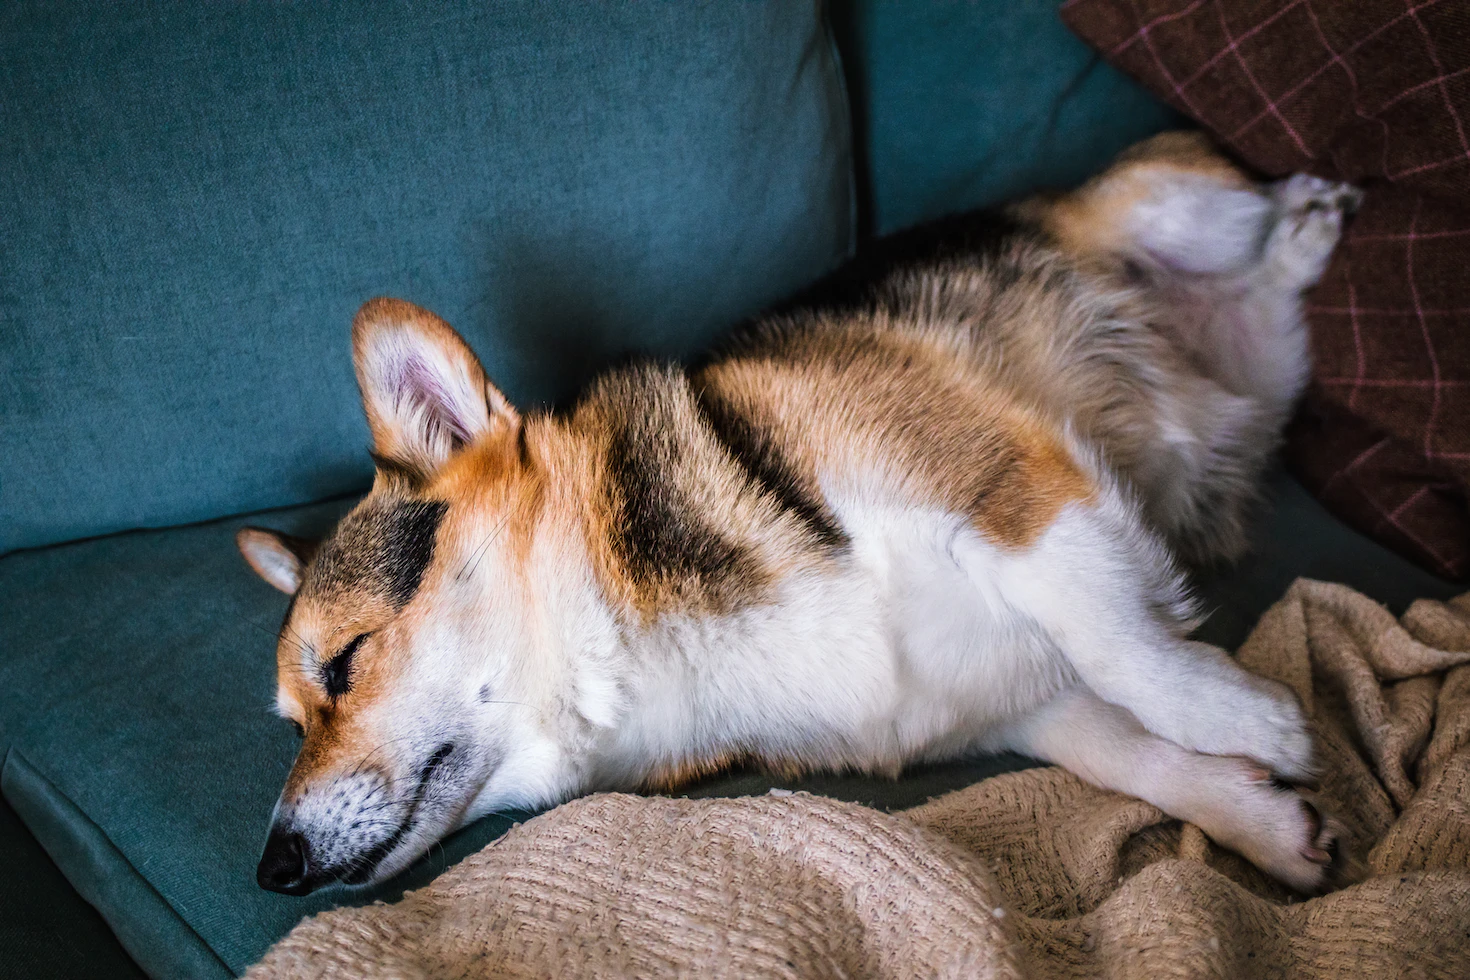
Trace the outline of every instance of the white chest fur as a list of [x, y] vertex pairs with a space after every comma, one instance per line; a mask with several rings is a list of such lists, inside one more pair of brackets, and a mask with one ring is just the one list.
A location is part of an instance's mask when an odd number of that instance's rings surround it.
[[1008, 554], [987, 543], [959, 515], [854, 497], [832, 500], [839, 519], [852, 536], [852, 549], [838, 571], [795, 574], [780, 584], [774, 601], [719, 617], [666, 617], [638, 638], [627, 711], [601, 760], [597, 783], [620, 783], [649, 760], [711, 759], [751, 751], [769, 758], [891, 772], [907, 762], [983, 747], [993, 727], [1043, 702], [1076, 680], [1060, 653], [1024, 606], [1019, 585], [1034, 585], [1036, 561], [1054, 561], [1055, 555]]

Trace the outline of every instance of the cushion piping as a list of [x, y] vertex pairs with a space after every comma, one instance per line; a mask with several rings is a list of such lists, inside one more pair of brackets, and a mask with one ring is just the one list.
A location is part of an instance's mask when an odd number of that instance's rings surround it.
[[[149, 976], [161, 980], [224, 980], [235, 975], [214, 952], [137, 870], [90, 818], [13, 747], [7, 752], [0, 774], [0, 791], [78, 893], [101, 913], [125, 950]], [[128, 915], [116, 914], [126, 908]]]

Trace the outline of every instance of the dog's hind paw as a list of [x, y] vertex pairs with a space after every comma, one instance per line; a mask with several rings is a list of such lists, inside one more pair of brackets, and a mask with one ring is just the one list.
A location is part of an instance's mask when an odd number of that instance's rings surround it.
[[1345, 217], [1355, 212], [1361, 203], [1364, 192], [1350, 184], [1335, 182], [1305, 174], [1297, 174], [1271, 186], [1271, 195], [1278, 207], [1278, 220], [1266, 243], [1266, 260], [1271, 271], [1290, 287], [1305, 289], [1320, 280], [1329, 259], [1341, 236]]

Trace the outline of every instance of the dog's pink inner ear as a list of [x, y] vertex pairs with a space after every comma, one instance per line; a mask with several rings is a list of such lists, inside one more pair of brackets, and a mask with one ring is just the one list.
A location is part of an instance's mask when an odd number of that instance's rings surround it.
[[459, 335], [433, 314], [400, 300], [382, 299], [366, 303], [354, 326], [354, 353], [360, 385], [378, 459], [421, 480], [430, 479], [453, 455], [469, 443], [502, 431], [514, 432], [520, 418], [488, 381], [478, 360]]
[[471, 441], [475, 420], [464, 416], [431, 368], [417, 357], [410, 357], [403, 363], [401, 371], [393, 386], [399, 398], [405, 403], [400, 410], [411, 414], [422, 413], [428, 441], [435, 442], [446, 438], [455, 450]]

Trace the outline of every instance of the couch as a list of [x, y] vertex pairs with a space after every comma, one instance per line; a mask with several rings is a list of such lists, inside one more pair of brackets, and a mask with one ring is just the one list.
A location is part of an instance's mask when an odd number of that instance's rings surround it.
[[[296, 741], [272, 712], [274, 641], [286, 602], [238, 559], [231, 537], [246, 522], [309, 535], [329, 526], [365, 488], [371, 472], [346, 333], [355, 306], [373, 294], [399, 295], [439, 312], [466, 335], [499, 385], [521, 406], [563, 402], [600, 366], [633, 352], [683, 357], [847, 259], [874, 235], [1087, 176], [1125, 145], [1182, 121], [1063, 29], [1053, 0], [607, 5], [489, 1], [481, 4], [399, 5], [144, 2], [91, 8], [23, 2], [0, 12], [0, 97], [7, 135], [0, 150], [0, 656], [0, 838], [13, 861], [0, 881], [0, 974], [225, 977], [239, 974], [303, 916], [334, 904], [393, 897], [492, 839], [525, 814], [494, 815], [462, 831], [378, 891], [291, 898], [258, 890], [253, 867]], [[1198, 579], [1212, 614], [1201, 635], [1229, 647], [1298, 574], [1345, 582], [1392, 606], [1457, 591], [1335, 522], [1287, 477], [1277, 475], [1251, 558]], [[935, 767], [890, 782], [831, 776], [784, 784], [887, 807], [908, 805], [1026, 761], [1002, 757]], [[768, 776], [737, 772], [690, 789], [704, 796], [764, 792]]]

